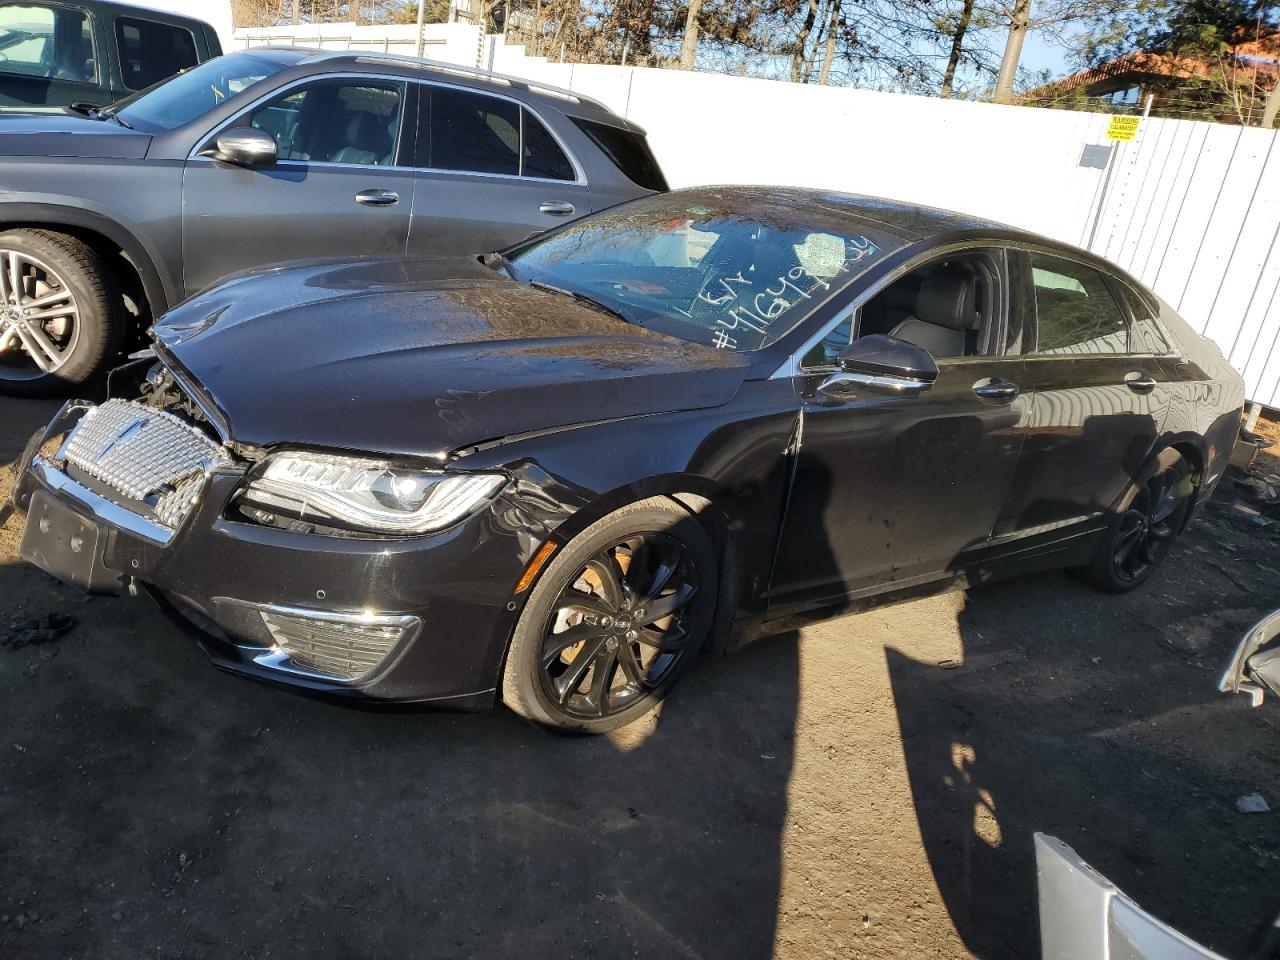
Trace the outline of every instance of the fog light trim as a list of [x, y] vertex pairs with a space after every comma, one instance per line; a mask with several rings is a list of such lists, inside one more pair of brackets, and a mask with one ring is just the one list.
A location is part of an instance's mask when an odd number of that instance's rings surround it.
[[387, 665], [398, 651], [415, 637], [421, 629], [421, 619], [415, 616], [379, 614], [367, 611], [355, 614], [271, 605], [255, 606], [273, 642], [273, 647], [254, 659], [259, 665], [315, 678], [354, 684], [368, 681]]

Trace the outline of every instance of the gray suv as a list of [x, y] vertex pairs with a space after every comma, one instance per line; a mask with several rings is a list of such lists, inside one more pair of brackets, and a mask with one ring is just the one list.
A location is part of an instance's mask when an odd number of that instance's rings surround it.
[[642, 130], [584, 96], [511, 78], [406, 58], [293, 49], [259, 48], [217, 58], [116, 104], [84, 115], [0, 116], [0, 392], [27, 396], [59, 392], [100, 372], [161, 312], [231, 273], [289, 260], [327, 256], [484, 253], [501, 249], [565, 220], [667, 187]]

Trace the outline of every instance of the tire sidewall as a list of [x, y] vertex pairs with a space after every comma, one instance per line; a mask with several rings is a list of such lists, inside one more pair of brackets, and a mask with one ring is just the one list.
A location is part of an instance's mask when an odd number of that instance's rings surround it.
[[[67, 387], [84, 383], [100, 372], [105, 360], [117, 352], [120, 329], [113, 304], [111, 288], [98, 260], [91, 250], [73, 239], [34, 230], [0, 231], [0, 249], [11, 249], [29, 255], [52, 269], [72, 293], [78, 309], [76, 344], [71, 356], [55, 373], [26, 380], [0, 379], [0, 390], [10, 395], [36, 397], [65, 393]], [[74, 244], [75, 254], [64, 248], [64, 243], [69, 246]]]
[[[539, 576], [514, 630], [503, 677], [503, 691], [509, 707], [537, 722], [565, 732], [602, 733], [624, 726], [654, 709], [695, 659], [714, 621], [718, 576], [717, 556], [709, 535], [693, 515], [668, 499], [652, 499], [632, 504], [597, 521], [568, 542]], [[661, 533], [677, 538], [686, 549], [700, 582], [690, 630], [691, 641], [660, 685], [617, 714], [597, 719], [575, 717], [562, 711], [547, 695], [540, 678], [541, 651], [555, 603], [573, 575], [594, 555], [626, 537], [644, 533]]]

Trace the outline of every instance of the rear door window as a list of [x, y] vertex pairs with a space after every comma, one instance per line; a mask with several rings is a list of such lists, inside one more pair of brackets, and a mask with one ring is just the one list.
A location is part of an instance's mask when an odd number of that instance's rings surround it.
[[518, 176], [521, 168], [520, 106], [507, 100], [451, 88], [431, 87], [426, 100], [429, 113], [426, 167], [443, 170]]
[[122, 78], [125, 86], [131, 90], [140, 90], [198, 64], [198, 56], [193, 34], [187, 29], [153, 21], [120, 16], [116, 21], [116, 39]]
[[1144, 352], [1162, 356], [1171, 352], [1170, 344], [1156, 318], [1156, 312], [1148, 301], [1126, 285], [1121, 284], [1124, 296], [1128, 302], [1133, 320], [1133, 328], [1131, 338], [1131, 344], [1133, 352]]
[[0, 8], [0, 72], [75, 82], [94, 82], [97, 76], [91, 22], [85, 13], [73, 9], [35, 4], [2, 4]]
[[1105, 276], [1094, 268], [1067, 259], [1033, 252], [1030, 257], [1037, 312], [1037, 344], [1035, 353], [1040, 355], [1101, 354], [1123, 354], [1129, 352], [1128, 324]]

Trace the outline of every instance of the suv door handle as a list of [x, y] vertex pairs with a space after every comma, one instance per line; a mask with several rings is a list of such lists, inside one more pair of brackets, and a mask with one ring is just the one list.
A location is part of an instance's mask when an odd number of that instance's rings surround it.
[[575, 208], [572, 203], [561, 201], [543, 201], [539, 207], [539, 212], [555, 216], [572, 216], [575, 212]]
[[1152, 392], [1157, 385], [1157, 381], [1148, 375], [1135, 370], [1125, 375], [1124, 380], [1125, 385], [1131, 390], [1136, 393], [1145, 394]]
[[355, 196], [355, 201], [363, 205], [382, 206], [391, 205], [397, 203], [399, 199], [398, 194], [394, 191], [378, 189], [369, 189], [358, 192]]
[[1016, 384], [1006, 380], [998, 379], [981, 380], [974, 384], [972, 391], [977, 397], [983, 400], [999, 403], [1012, 402], [1020, 393], [1020, 387]]

